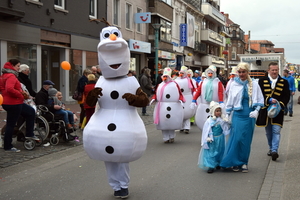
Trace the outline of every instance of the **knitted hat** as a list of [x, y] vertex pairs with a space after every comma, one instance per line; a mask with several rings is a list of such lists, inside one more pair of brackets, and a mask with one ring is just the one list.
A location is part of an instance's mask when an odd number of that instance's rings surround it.
[[53, 88], [49, 88], [48, 91], [49, 98], [50, 97], [55, 97], [57, 93], [57, 89]]
[[164, 70], [162, 75], [164, 76], [165, 75], [169, 76], [171, 78], [172, 73], [172, 69], [168, 67], [167, 66]]
[[215, 119], [216, 118], [214, 113], [216, 112], [214, 111], [218, 108], [221, 108], [222, 109], [219, 103], [215, 102], [216, 101], [211, 101], [210, 104], [210, 112], [211, 116]]
[[237, 73], [237, 67], [232, 67], [232, 69], [230, 73], [232, 75], [236, 75]]

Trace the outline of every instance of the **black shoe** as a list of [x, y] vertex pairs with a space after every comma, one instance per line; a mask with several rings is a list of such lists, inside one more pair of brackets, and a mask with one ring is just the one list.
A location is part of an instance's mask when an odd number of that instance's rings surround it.
[[216, 166], [217, 171], [218, 170], [222, 168], [220, 166]]
[[232, 169], [234, 172], [239, 172], [239, 167], [237, 166], [233, 166]]
[[116, 198], [120, 198], [121, 196], [120, 197], [121, 193], [121, 190], [117, 190], [119, 191], [114, 191], [114, 197]]
[[128, 188], [121, 188], [120, 194], [120, 198], [123, 199], [127, 198], [129, 195], [129, 193]]
[[272, 156], [272, 150], [269, 150], [267, 154], [268, 156]]
[[180, 132], [183, 132], [185, 130], [181, 129]]
[[279, 156], [277, 152], [272, 152], [271, 157], [272, 155], [272, 160], [275, 161], [276, 161], [276, 160]]
[[194, 125], [194, 122], [190, 122], [190, 125]]
[[207, 171], [207, 173], [213, 173], [214, 172], [214, 168], [209, 168]]
[[293, 115], [291, 114], [288, 115], [291, 117], [293, 117]]
[[185, 134], [189, 134], [189, 130], [187, 129], [185, 129], [184, 132]]
[[284, 115], [287, 115], [287, 113], [284, 113]]

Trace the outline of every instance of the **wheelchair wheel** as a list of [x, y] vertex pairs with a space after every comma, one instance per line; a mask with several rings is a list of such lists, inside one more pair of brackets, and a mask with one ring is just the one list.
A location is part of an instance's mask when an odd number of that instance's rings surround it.
[[26, 139], [23, 144], [24, 148], [28, 150], [33, 150], [36, 146], [36, 142], [34, 140], [30, 139]]
[[57, 145], [59, 142], [59, 138], [55, 135], [51, 137], [50, 140], [50, 144], [55, 145]]
[[41, 137], [43, 141], [47, 139], [49, 132], [49, 125], [47, 120], [42, 116], [38, 116], [37, 118], [36, 116], [35, 123], [35, 130]]
[[41, 140], [37, 141], [34, 142], [36, 142], [36, 146], [41, 146], [43, 143], [43, 139], [41, 135], [35, 133], [37, 132], [35, 130], [34, 132], [36, 136], [37, 137]]

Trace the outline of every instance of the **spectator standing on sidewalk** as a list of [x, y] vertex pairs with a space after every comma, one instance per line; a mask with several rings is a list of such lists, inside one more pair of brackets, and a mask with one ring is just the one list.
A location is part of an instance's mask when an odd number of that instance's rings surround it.
[[[84, 88], [88, 81], [88, 80], [87, 76], [92, 73], [91, 70], [87, 69], [85, 69], [82, 76], [81, 77], [78, 81], [77, 86], [77, 91], [82, 94], [84, 93]], [[80, 114], [79, 127], [81, 127], [83, 121], [85, 116], [86, 116], [85, 110], [84, 107], [83, 101], [78, 101], [78, 103], [80, 106], [81, 110]]]
[[[284, 110], [289, 101], [290, 97], [290, 93], [288, 81], [282, 78], [279, 74], [279, 67], [277, 62], [271, 62], [268, 66], [268, 75], [259, 79], [259, 84], [264, 96], [265, 101], [264, 102], [264, 107], [259, 111], [259, 115], [255, 125], [262, 127], [265, 127], [266, 135], [269, 147], [268, 156], [272, 156], [272, 160], [275, 161], [279, 156], [278, 151], [280, 140], [280, 132], [283, 125], [284, 114]], [[272, 118], [268, 117], [268, 112], [267, 108], [272, 104], [276, 103], [277, 101], [280, 103], [281, 109], [279, 113], [276, 117]]]
[[[96, 80], [96, 78], [94, 74], [90, 74], [87, 76], [88, 80], [88, 81], [84, 88], [84, 93], [83, 93], [86, 98], [88, 94], [88, 93], [95, 88]], [[84, 107], [86, 114], [86, 125], [93, 114], [95, 110], [95, 106], [89, 106], [86, 102], [86, 100], [84, 100]]]
[[26, 120], [26, 134], [25, 138], [27, 139], [40, 140], [34, 135], [33, 128], [34, 130], [35, 111], [32, 107], [24, 103], [24, 99], [29, 98], [29, 94], [22, 90], [20, 81], [18, 79], [18, 72], [20, 68], [20, 61], [16, 59], [12, 59], [5, 63], [3, 68], [2, 73], [0, 85], [0, 90], [2, 94], [3, 98], [3, 105], [2, 103], [3, 108], [7, 113], [6, 123], [6, 127], [4, 139], [4, 150], [7, 152], [21, 152], [17, 148], [13, 147], [12, 142], [12, 138], [15, 126], [18, 119], [20, 115]]
[[[148, 97], [149, 98], [152, 94], [152, 90], [154, 89], [152, 85], [151, 77], [150, 72], [151, 74], [151, 70], [149, 68], [145, 68], [144, 71], [143, 75], [140, 77], [139, 81], [142, 91], [146, 93]], [[150, 114], [147, 114], [146, 109], [146, 107], [143, 107], [142, 110], [142, 114], [143, 116], [147, 116]]]
[[36, 96], [36, 92], [34, 91], [32, 87], [32, 83], [30, 79], [29, 78], [30, 69], [28, 65], [24, 64], [21, 64], [20, 67], [19, 73], [18, 80], [25, 85], [30, 95], [30, 96], [34, 97]]
[[283, 77], [281, 77], [288, 81], [290, 94], [290, 99], [286, 107], [285, 106], [284, 115], [287, 115], [289, 112], [289, 116], [292, 117], [293, 115], [293, 96], [295, 93], [296, 89], [295, 85], [295, 81], [294, 77], [290, 75], [288, 70], [286, 68], [283, 72]]

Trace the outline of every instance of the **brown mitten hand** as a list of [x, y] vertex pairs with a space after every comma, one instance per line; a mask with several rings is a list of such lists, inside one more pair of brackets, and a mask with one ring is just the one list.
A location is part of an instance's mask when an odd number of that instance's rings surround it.
[[94, 107], [96, 104], [98, 100], [99, 96], [100, 96], [104, 95], [102, 93], [102, 88], [95, 88], [89, 92], [86, 98], [86, 101], [87, 105], [91, 106], [89, 107]]
[[147, 94], [142, 91], [141, 88], [138, 88], [136, 92], [136, 95], [129, 93], [125, 93], [122, 97], [122, 98], [127, 100], [129, 105], [137, 107], [146, 107], [148, 105], [149, 101]]

